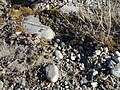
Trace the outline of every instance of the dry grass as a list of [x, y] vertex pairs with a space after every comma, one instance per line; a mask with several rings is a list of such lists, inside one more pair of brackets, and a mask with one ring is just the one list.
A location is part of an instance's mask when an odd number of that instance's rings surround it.
[[[120, 29], [120, 1], [118, 0], [103, 0], [107, 2], [103, 2], [100, 0], [95, 0], [95, 2], [93, 2], [89, 5], [84, 2], [80, 2], [74, 5], [79, 6], [79, 14], [73, 14], [75, 13], [69, 14], [64, 14], [60, 12], [58, 8], [53, 8], [49, 10], [38, 10], [37, 9], [36, 14], [39, 14], [40, 18], [40, 21], [44, 24], [49, 26], [54, 30], [56, 31], [57, 35], [63, 36], [64, 35], [71, 37], [73, 37], [74, 41], [76, 40], [80, 40], [81, 37], [87, 35], [88, 35], [98, 42], [104, 45], [107, 45], [111, 51], [115, 50], [114, 46], [120, 42], [118, 40], [120, 40], [119, 37], [116, 37], [116, 34], [118, 34]], [[16, 6], [18, 7], [13, 7], [10, 11], [11, 17], [13, 17], [13, 19], [19, 19], [24, 16], [26, 16], [34, 13], [35, 12], [31, 9], [27, 7]], [[61, 28], [61, 25], [58, 26], [56, 23], [57, 21], [57, 19], [55, 18], [59, 18], [63, 24], [62, 24], [64, 28], [67, 27], [71, 27], [68, 31]], [[56, 29], [56, 25], [58, 28], [58, 30]], [[113, 38], [117, 38], [117, 41], [116, 39]], [[48, 16], [45, 15], [49, 14], [48, 15]]]

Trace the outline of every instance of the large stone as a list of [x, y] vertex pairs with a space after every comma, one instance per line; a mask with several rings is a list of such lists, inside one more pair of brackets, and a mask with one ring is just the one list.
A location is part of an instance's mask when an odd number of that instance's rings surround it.
[[78, 13], [79, 11], [79, 7], [77, 7], [72, 5], [68, 6], [70, 5], [64, 5], [60, 10], [61, 12], [66, 13], [74, 12]]
[[43, 38], [49, 40], [53, 39], [55, 35], [54, 31], [49, 27], [44, 25], [40, 22], [39, 23], [39, 18], [35, 17], [33, 16], [35, 15], [30, 15], [26, 17], [23, 23], [23, 24], [25, 28], [25, 32], [32, 34], [36, 34], [39, 36], [37, 37]]
[[57, 66], [53, 64], [49, 64], [46, 68], [45, 71], [46, 69], [46, 76], [48, 80], [52, 82], [56, 82], [58, 80], [59, 76], [59, 70]]

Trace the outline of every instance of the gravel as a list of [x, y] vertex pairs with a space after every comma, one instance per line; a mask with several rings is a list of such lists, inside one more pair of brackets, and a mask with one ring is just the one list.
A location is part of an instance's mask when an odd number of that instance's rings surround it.
[[[47, 90], [48, 88], [51, 90], [95, 90], [105, 90], [110, 89], [112, 90], [117, 89], [119, 90], [120, 85], [119, 80], [120, 75], [120, 70], [119, 59], [120, 55], [119, 50], [114, 52], [110, 52], [110, 50], [105, 46], [101, 44], [92, 38], [88, 35], [83, 35], [82, 40], [76, 39], [83, 34], [81, 30], [79, 35], [76, 35], [77, 31], [78, 26], [74, 28], [75, 24], [78, 19], [74, 22], [74, 18], [78, 17], [76, 15], [79, 11], [77, 6], [70, 5], [77, 0], [72, 1], [68, 0], [69, 4], [63, 5], [66, 3], [62, 3], [63, 7], [60, 5], [60, 11], [53, 8], [52, 10], [45, 10], [34, 13], [37, 15], [30, 15], [26, 16], [23, 20], [17, 20], [13, 21], [8, 18], [3, 18], [3, 20], [6, 19], [6, 25], [0, 29], [0, 77], [2, 84], [0, 83], [1, 87], [5, 90]], [[16, 29], [16, 23], [22, 23], [25, 27], [25, 31], [20, 31]], [[49, 3], [50, 8], [54, 3]], [[29, 1], [33, 4], [36, 2]], [[47, 6], [46, 0], [44, 4]], [[72, 32], [76, 29], [76, 33]], [[41, 14], [38, 17], [37, 14]], [[39, 4], [43, 5], [43, 3]], [[58, 4], [59, 7], [59, 1]], [[80, 21], [81, 23], [81, 18]]]

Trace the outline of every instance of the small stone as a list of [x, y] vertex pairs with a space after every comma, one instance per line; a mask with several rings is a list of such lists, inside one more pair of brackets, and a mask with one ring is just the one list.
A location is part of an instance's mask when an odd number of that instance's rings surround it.
[[95, 55], [100, 55], [101, 53], [101, 51], [100, 50], [96, 50], [95, 53]]
[[97, 87], [98, 82], [97, 84], [97, 82], [92, 82], [91, 84], [93, 88]]
[[65, 43], [63, 42], [61, 42], [61, 46], [62, 48], [65, 47]]
[[117, 52], [116, 50], [115, 55], [120, 57], [120, 52], [118, 50]]
[[98, 73], [99, 72], [95, 70], [93, 73], [93, 76], [97, 75]]
[[75, 60], [76, 59], [76, 55], [75, 57], [74, 53], [71, 53], [71, 58], [70, 56], [71, 60]]
[[0, 79], [0, 90], [2, 90], [3, 86], [3, 83]]
[[55, 56], [59, 58], [59, 59], [63, 59], [63, 57], [62, 53], [58, 50], [55, 51]]
[[56, 43], [54, 43], [54, 47], [58, 47], [58, 44]]
[[20, 31], [16, 32], [16, 35], [19, 35], [23, 32], [18, 32]]
[[56, 39], [56, 42], [59, 43], [60, 41], [60, 39]]
[[112, 68], [111, 72], [114, 76], [119, 77], [120, 77], [120, 65], [115, 66], [114, 68]]
[[105, 56], [105, 60], [110, 61], [112, 57], [110, 56]]
[[120, 62], [120, 57], [116, 56], [113, 56], [112, 58], [116, 63]]
[[105, 53], [109, 53], [107, 52], [109, 51], [107, 47], [105, 47], [104, 50]]
[[45, 71], [46, 69], [46, 76], [48, 80], [52, 82], [56, 82], [58, 80], [59, 76], [59, 70], [56, 65], [52, 64], [50, 64], [46, 67]]
[[79, 55], [78, 53], [77, 56], [80, 60], [81, 56], [80, 53]]
[[71, 60], [75, 60], [76, 58], [76, 56], [71, 56]]

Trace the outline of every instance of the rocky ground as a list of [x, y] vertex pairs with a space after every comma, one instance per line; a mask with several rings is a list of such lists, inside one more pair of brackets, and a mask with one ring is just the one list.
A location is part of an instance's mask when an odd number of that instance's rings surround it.
[[[119, 46], [120, 44], [119, 40], [120, 20], [119, 22], [120, 15], [118, 7], [111, 16], [111, 29], [109, 25], [109, 20], [101, 16], [103, 19], [103, 24], [99, 19], [97, 15], [100, 9], [95, 6], [91, 6], [93, 2], [89, 2], [89, 0], [86, 0], [86, 2], [76, 1], [71, 2], [72, 0], [65, 1], [61, 0], [55, 1], [56, 0], [47, 1], [49, 0], [44, 1], [25, 0], [25, 2], [15, 2], [14, 0], [10, 1], [1, 0], [0, 3], [0, 90], [120, 90], [120, 50]], [[95, 10], [98, 9], [98, 12]], [[108, 2], [104, 2], [104, 4]], [[119, 0], [117, 3], [119, 4]]]

